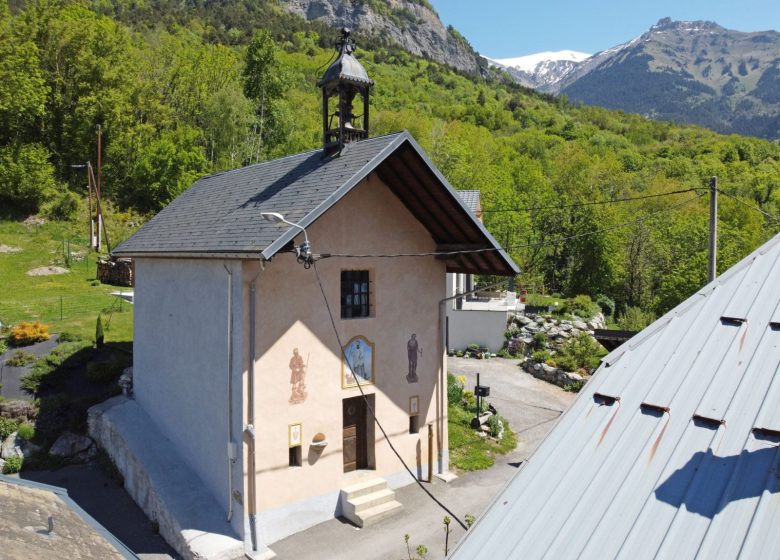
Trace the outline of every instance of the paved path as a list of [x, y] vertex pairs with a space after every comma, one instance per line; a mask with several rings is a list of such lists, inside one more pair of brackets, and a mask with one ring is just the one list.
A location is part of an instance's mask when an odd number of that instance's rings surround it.
[[[557, 387], [538, 380], [520, 369], [516, 360], [491, 359], [485, 360], [450, 358], [447, 366], [451, 373], [466, 376], [469, 391], [474, 387], [477, 372], [481, 372], [481, 384], [491, 386], [491, 401], [500, 413], [508, 419], [513, 430], [518, 433], [519, 444], [517, 449], [498, 459], [491, 469], [465, 474], [448, 485], [437, 480], [426, 487], [461, 518], [467, 514], [479, 515], [517, 470], [519, 466], [548, 432], [555, 420], [575, 396]], [[441, 521], [446, 514], [414, 484], [397, 491], [397, 499], [406, 507], [403, 513], [371, 527], [360, 529], [338, 519], [328, 521], [271, 545], [279, 560], [337, 559], [374, 560], [399, 560], [407, 557], [403, 536], [409, 533], [412, 550], [419, 544], [425, 544], [429, 551], [428, 560], [441, 559], [444, 555], [444, 533]], [[463, 534], [463, 530], [453, 522], [450, 538], [450, 550]]]
[[51, 350], [57, 346], [57, 335], [54, 335], [48, 340], [24, 347], [19, 348], [13, 347], [9, 348], [7, 352], [0, 357], [0, 396], [10, 400], [25, 400], [29, 401], [33, 400], [33, 396], [22, 390], [20, 386], [21, 378], [30, 372], [33, 364], [21, 367], [12, 367], [5, 364], [5, 361], [12, 357], [18, 351], [24, 351], [33, 355], [37, 358], [41, 357], [51, 352]]

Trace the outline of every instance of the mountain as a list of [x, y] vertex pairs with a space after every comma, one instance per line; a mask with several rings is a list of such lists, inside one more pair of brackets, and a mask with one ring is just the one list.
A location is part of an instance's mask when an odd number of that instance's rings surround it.
[[585, 60], [592, 55], [589, 54], [568, 50], [553, 52], [542, 52], [520, 57], [505, 59], [492, 59], [486, 58], [489, 64], [502, 68], [515, 78], [521, 85], [539, 90], [546, 93], [556, 91], [556, 85], [566, 76], [575, 69]]
[[780, 33], [773, 31], [747, 33], [726, 29], [710, 21], [674, 21], [664, 18], [642, 35], [626, 43], [596, 54], [582, 62], [562, 78], [551, 92], [565, 94], [570, 99], [593, 105], [639, 113], [653, 119], [698, 124], [723, 133], [736, 133], [774, 139], [780, 138]]
[[484, 64], [465, 38], [452, 27], [445, 27], [438, 15], [427, 0], [279, 0], [283, 8], [310, 21], [320, 21], [331, 27], [347, 27], [395, 44], [414, 55], [425, 57], [471, 74], [478, 74]]

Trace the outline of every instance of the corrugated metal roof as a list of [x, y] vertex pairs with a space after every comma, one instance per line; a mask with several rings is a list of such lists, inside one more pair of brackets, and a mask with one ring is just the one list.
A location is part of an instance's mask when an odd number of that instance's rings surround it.
[[308, 227], [375, 170], [440, 244], [463, 244], [487, 252], [466, 254], [448, 261], [448, 270], [495, 274], [513, 274], [519, 271], [516, 265], [459, 197], [407, 131], [348, 143], [339, 155], [328, 155], [322, 150], [307, 152], [208, 176], [199, 180], [111, 253], [118, 257], [161, 256], [182, 256], [246, 258], [270, 258], [289, 244], [301, 231], [286, 224], [266, 221], [260, 215], [264, 212], [278, 212], [291, 222]]
[[688, 558], [780, 558], [780, 329], [775, 319], [780, 311], [780, 234], [608, 356], [594, 376], [548, 436], [456, 548], [451, 557], [456, 560], [521, 558], [525, 559]]
[[460, 190], [456, 192], [461, 199], [471, 211], [472, 213], [476, 214], [480, 208], [480, 198], [481, 192], [478, 190]]

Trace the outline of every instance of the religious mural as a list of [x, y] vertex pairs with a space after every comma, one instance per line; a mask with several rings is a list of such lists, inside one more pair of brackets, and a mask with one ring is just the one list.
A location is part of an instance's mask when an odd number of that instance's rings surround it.
[[408, 372], [406, 378], [409, 383], [417, 383], [418, 381], [417, 371], [418, 355], [422, 357], [422, 349], [417, 341], [416, 334], [412, 332], [410, 340], [407, 342]]
[[290, 372], [291, 395], [289, 401], [290, 404], [299, 404], [304, 402], [307, 395], [305, 381], [306, 370], [308, 366], [308, 355], [305, 363], [299, 352], [299, 348], [294, 348], [292, 357], [289, 363]]
[[356, 387], [360, 383], [361, 385], [374, 383], [374, 344], [369, 341], [364, 336], [356, 336], [348, 342], [343, 349], [342, 360], [342, 388]]

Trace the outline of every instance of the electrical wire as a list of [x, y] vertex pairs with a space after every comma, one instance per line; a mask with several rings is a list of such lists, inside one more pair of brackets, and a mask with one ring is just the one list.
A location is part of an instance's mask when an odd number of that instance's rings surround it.
[[315, 260], [334, 257], [345, 258], [390, 258], [413, 257], [442, 257], [498, 251], [505, 251], [515, 249], [521, 249], [534, 248], [557, 244], [576, 239], [613, 231], [647, 221], [657, 216], [671, 211], [700, 199], [706, 193], [700, 193], [695, 196], [687, 199], [677, 204], [672, 205], [629, 221], [607, 227], [535, 243], [502, 247], [493, 247], [447, 251], [437, 251], [418, 253], [373, 254], [357, 254], [323, 253], [316, 256]]
[[[357, 375], [354, 377], [362, 397], [374, 421], [382, 433], [390, 448], [402, 464], [405, 469], [411, 477], [417, 484], [434, 502], [454, 519], [465, 530], [469, 530], [465, 523], [430, 492], [416, 477], [394, 446], [378, 418], [365, 393]], [[342, 342], [321, 280], [315, 259], [312, 263], [318, 285], [322, 295], [329, 318], [341, 352], [345, 359], [350, 370], [353, 371], [349, 359], [344, 352]]]
[[758, 207], [745, 202], [736, 196], [726, 192], [718, 188], [717, 192], [725, 196], [734, 200], [738, 203], [744, 206], [760, 213], [766, 217], [774, 221], [780, 222], [780, 218], [772, 215]]
[[483, 213], [520, 212], [544, 210], [573, 208], [626, 202], [649, 199], [691, 192], [699, 190], [703, 190], [703, 188], [691, 188], [674, 191], [631, 197], [618, 198], [600, 201], [582, 202], [563, 205], [538, 206], [515, 208], [482, 209]]

